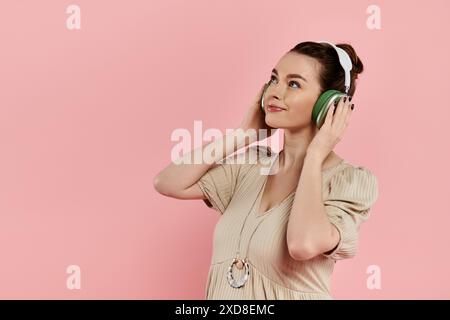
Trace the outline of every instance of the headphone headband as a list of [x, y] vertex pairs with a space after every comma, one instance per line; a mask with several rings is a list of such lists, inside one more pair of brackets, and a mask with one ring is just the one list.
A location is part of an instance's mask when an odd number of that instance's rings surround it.
[[350, 82], [351, 78], [350, 75], [350, 71], [352, 68], [352, 63], [350, 58], [347, 52], [341, 48], [338, 47], [332, 43], [325, 41], [320, 41], [320, 43], [327, 43], [331, 45], [336, 51], [338, 55], [340, 64], [344, 70], [345, 74], [345, 93], [347, 94], [350, 88]]

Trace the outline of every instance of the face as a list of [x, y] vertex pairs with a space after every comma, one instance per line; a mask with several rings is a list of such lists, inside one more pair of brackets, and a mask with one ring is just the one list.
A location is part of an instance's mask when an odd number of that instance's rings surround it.
[[[305, 55], [292, 52], [286, 54], [281, 58], [272, 71], [270, 79], [270, 84], [264, 96], [264, 106], [266, 113], [265, 121], [268, 125], [275, 128], [284, 128], [297, 129], [314, 125], [311, 120], [312, 110], [315, 103], [319, 96], [321, 90], [318, 78], [320, 65], [315, 59]], [[272, 104], [284, 109], [281, 112], [268, 106]]]

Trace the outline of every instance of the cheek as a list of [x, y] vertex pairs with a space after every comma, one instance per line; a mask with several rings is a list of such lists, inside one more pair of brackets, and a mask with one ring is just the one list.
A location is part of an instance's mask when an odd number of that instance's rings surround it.
[[312, 113], [312, 110], [316, 100], [313, 96], [307, 95], [299, 95], [294, 98], [293, 98], [289, 104], [291, 110], [297, 114], [303, 114], [307, 115]]

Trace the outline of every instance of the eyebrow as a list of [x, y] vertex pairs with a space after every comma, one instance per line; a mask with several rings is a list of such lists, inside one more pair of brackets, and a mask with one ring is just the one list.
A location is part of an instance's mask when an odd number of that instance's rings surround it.
[[[298, 74], [289, 74], [285, 77], [289, 79], [290, 78], [299, 78], [306, 82], [308, 82], [305, 78]], [[275, 69], [273, 69], [272, 72], [273, 73], [277, 75], [278, 77], [278, 71]]]

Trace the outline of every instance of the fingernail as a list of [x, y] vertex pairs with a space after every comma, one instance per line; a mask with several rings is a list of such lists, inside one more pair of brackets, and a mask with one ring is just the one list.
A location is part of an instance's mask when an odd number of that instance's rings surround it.
[[347, 99], [346, 95], [343, 100], [344, 104], [346, 101], [346, 97]]
[[351, 107], [352, 111], [354, 108], [354, 104], [352, 104]]
[[352, 96], [349, 97], [349, 102], [351, 102], [352, 98]]

